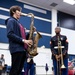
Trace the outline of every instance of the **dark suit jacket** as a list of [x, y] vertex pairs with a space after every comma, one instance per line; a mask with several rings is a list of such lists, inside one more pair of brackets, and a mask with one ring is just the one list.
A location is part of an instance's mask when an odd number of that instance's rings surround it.
[[22, 41], [23, 37], [22, 39], [20, 28], [20, 25], [18, 24], [20, 24], [18, 20], [12, 17], [8, 19], [7, 19], [5, 23], [6, 23], [7, 27], [7, 35], [9, 42], [9, 47], [10, 53], [18, 52], [21, 51], [25, 51], [24, 47], [24, 43]]
[[[54, 36], [52, 37], [50, 43], [51, 41], [50, 46], [51, 46], [52, 58], [55, 58], [55, 55], [59, 55], [60, 53], [58, 51], [58, 37], [56, 36]], [[63, 57], [68, 57], [68, 46], [67, 37], [63, 35], [60, 35], [59, 37], [59, 41], [61, 41], [62, 54], [63, 55], [65, 56]]]

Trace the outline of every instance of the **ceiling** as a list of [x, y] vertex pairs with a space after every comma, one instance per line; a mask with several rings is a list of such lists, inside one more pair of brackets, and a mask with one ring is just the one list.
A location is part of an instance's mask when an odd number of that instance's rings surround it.
[[[50, 10], [53, 8], [60, 11], [70, 14], [75, 16], [75, 5], [71, 5], [63, 2], [63, 0], [16, 0], [19, 1], [30, 4], [44, 8]], [[56, 6], [51, 6], [52, 3], [56, 3]]]

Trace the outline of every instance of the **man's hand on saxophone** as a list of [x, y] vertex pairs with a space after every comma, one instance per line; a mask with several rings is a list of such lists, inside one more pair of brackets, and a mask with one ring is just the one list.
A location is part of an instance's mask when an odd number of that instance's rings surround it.
[[[32, 38], [31, 40], [29, 40], [23, 39], [22, 41], [28, 45], [30, 48], [33, 44]], [[36, 31], [36, 27], [33, 26], [33, 32], [35, 32]]]
[[24, 44], [25, 42], [30, 48], [31, 46], [32, 44], [33, 46], [33, 41], [31, 40], [27, 40], [23, 39]]

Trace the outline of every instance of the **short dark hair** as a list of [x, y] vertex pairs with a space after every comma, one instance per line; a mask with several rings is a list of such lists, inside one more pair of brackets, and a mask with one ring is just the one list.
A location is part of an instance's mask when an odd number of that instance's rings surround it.
[[13, 16], [14, 12], [16, 12], [16, 10], [21, 11], [23, 9], [19, 6], [15, 5], [16, 6], [11, 6], [10, 9], [10, 16]]
[[1, 54], [1, 56], [4, 56], [4, 54]]
[[61, 28], [57, 26], [55, 29], [60, 29], [61, 31]]

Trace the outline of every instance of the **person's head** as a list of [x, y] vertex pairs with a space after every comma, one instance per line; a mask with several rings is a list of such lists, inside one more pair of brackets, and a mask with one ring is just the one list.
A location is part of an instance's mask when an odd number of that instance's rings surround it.
[[4, 54], [1, 54], [1, 58], [4, 58]]
[[19, 6], [11, 6], [10, 9], [10, 16], [15, 17], [13, 18], [19, 19], [21, 15], [21, 10], [23, 9]]
[[58, 34], [60, 34], [61, 30], [61, 28], [60, 27], [56, 27], [55, 29], [55, 33]]

